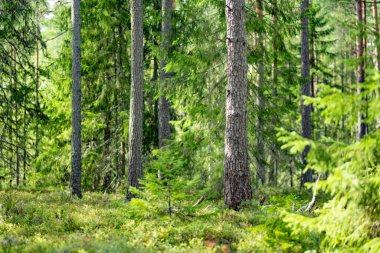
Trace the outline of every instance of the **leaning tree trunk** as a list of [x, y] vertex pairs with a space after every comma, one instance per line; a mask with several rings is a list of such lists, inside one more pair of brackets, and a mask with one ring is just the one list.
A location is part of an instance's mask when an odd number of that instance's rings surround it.
[[[365, 81], [364, 55], [365, 47], [364, 24], [364, 20], [365, 20], [363, 11], [365, 6], [360, 0], [356, 0], [356, 5], [357, 23], [359, 31], [359, 34], [357, 38], [357, 57], [360, 62], [357, 71], [358, 72], [357, 77], [358, 78], [357, 93], [359, 97], [361, 96], [362, 90], [361, 83], [362, 85]], [[358, 114], [358, 133], [357, 138], [360, 139], [367, 134], [368, 129], [367, 125], [364, 121], [365, 119], [363, 111], [363, 106], [360, 107]], [[365, 102], [360, 98], [360, 103]]]
[[72, 27], [73, 31], [72, 44], [72, 129], [71, 152], [71, 189], [72, 195], [82, 197], [81, 185], [81, 158], [82, 160], [81, 153], [81, 29], [80, 6], [80, 0], [72, 0]]
[[[260, 29], [257, 35], [257, 44], [259, 58], [258, 65], [258, 93], [257, 100], [258, 112], [256, 130], [257, 152], [257, 176], [263, 185], [266, 183], [265, 162], [264, 132], [264, 93], [265, 77], [264, 54], [264, 38], [263, 29]], [[261, 23], [263, 23], [263, 0], [256, 0], [256, 13]]]
[[131, 88], [130, 111], [129, 134], [129, 149], [128, 170], [127, 189], [126, 198], [129, 200], [134, 197], [129, 188], [130, 187], [139, 188], [139, 181], [142, 176], [142, 133], [143, 111], [143, 80], [144, 76], [143, 55], [143, 4], [142, 0], [131, 0], [131, 16], [132, 46], [131, 72], [132, 80]]
[[225, 189], [224, 195], [225, 203], [229, 208], [238, 209], [242, 202], [252, 198], [251, 177], [248, 163], [247, 140], [247, 120], [246, 111], [247, 89], [247, 72], [246, 49], [245, 22], [245, 0], [226, 0], [227, 38], [228, 60], [227, 73], [228, 79], [226, 99], [226, 118], [225, 141], [224, 176]]
[[[309, 20], [308, 16], [307, 11], [309, 7], [309, 0], [302, 0], [301, 9], [301, 65], [302, 71], [301, 75], [302, 83], [302, 96], [301, 100], [302, 118], [302, 135], [304, 138], [311, 139], [312, 137], [311, 112], [311, 105], [305, 105], [303, 97], [310, 97], [311, 93], [310, 67], [309, 50]], [[312, 182], [313, 180], [312, 170], [308, 169], [305, 173], [302, 173], [301, 184], [302, 188], [306, 182]], [[302, 153], [302, 162], [305, 167], [307, 164], [307, 160], [306, 158], [310, 150], [308, 145]]]
[[158, 106], [159, 133], [159, 148], [165, 146], [165, 140], [169, 139], [171, 130], [170, 119], [170, 103], [166, 96], [168, 85], [168, 79], [171, 77], [172, 73], [168, 73], [165, 69], [168, 61], [169, 52], [171, 47], [171, 33], [172, 27], [171, 23], [172, 15], [173, 4], [173, 0], [162, 0], [162, 16], [161, 39], [161, 49], [160, 72], [160, 89], [161, 95], [159, 99]]

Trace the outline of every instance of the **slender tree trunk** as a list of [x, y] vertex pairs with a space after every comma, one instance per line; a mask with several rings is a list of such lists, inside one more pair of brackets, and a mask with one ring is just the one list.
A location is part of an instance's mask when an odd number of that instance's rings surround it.
[[[118, 41], [117, 60], [117, 72], [118, 88], [119, 94], [117, 94], [119, 98], [120, 104], [119, 102], [120, 111], [126, 112], [127, 110], [126, 101], [127, 97], [126, 95], [127, 91], [126, 86], [127, 82], [124, 76], [125, 73], [123, 60], [125, 48], [124, 35], [123, 37], [124, 31], [123, 27], [121, 22], [117, 28]], [[120, 152], [117, 153], [120, 154], [120, 160], [118, 170], [118, 178], [119, 182], [123, 178], [125, 174], [126, 164], [126, 140], [124, 136], [124, 117], [120, 117], [120, 129], [121, 141]], [[117, 3], [120, 10], [122, 7], [122, 1], [118, 0]]]
[[80, 0], [72, 0], [72, 27], [73, 31], [72, 46], [72, 129], [71, 152], [71, 191], [74, 196], [82, 197], [81, 182], [82, 173], [82, 169], [81, 140], [81, 28], [80, 5]]
[[171, 131], [170, 118], [170, 103], [166, 96], [169, 80], [168, 80], [172, 75], [172, 73], [168, 73], [165, 69], [169, 58], [169, 54], [171, 46], [171, 40], [172, 26], [171, 24], [172, 20], [172, 16], [173, 0], [162, 0], [162, 16], [161, 39], [161, 47], [160, 74], [160, 89], [161, 95], [159, 99], [158, 107], [159, 129], [159, 148], [165, 146], [165, 140], [169, 139]]
[[[26, 180], [27, 156], [27, 139], [26, 122], [26, 97], [24, 97], [24, 103], [23, 120], [23, 139], [24, 137], [23, 143], [24, 141], [23, 148], [23, 186], [26, 186]], [[24, 81], [26, 84], [26, 74], [24, 77]]]
[[291, 189], [292, 188], [294, 187], [293, 174], [293, 162], [290, 163], [288, 168], [289, 168], [290, 183], [290, 185]]
[[238, 209], [242, 202], [252, 198], [251, 179], [250, 170], [248, 165], [247, 138], [247, 117], [246, 112], [247, 90], [247, 71], [246, 48], [245, 21], [245, 0], [226, 0], [227, 38], [228, 61], [227, 74], [228, 79], [226, 101], [226, 119], [225, 142], [224, 175], [224, 195], [225, 203], [229, 208]]
[[[257, 176], [263, 185], [266, 183], [265, 158], [264, 135], [264, 106], [265, 108], [264, 101], [265, 70], [264, 61], [264, 55], [265, 51], [264, 40], [264, 35], [262, 29], [258, 32], [257, 37], [256, 45], [258, 49], [259, 58], [258, 63], [258, 93], [257, 100], [258, 112], [256, 130], [257, 152]], [[263, 0], [256, 0], [256, 13], [261, 23], [263, 23]]]
[[[307, 11], [309, 7], [309, 0], [302, 0], [301, 9], [301, 63], [302, 71], [301, 75], [302, 81], [302, 96], [310, 97], [311, 93], [310, 68], [309, 49], [309, 20], [308, 16]], [[311, 105], [304, 105], [304, 98], [301, 98], [302, 120], [302, 136], [305, 138], [312, 139], [311, 111]], [[312, 182], [313, 180], [312, 170], [308, 169], [305, 173], [302, 173], [301, 184], [302, 188], [306, 182]], [[302, 154], [302, 162], [305, 167], [307, 163], [306, 158], [310, 150], [310, 146], [307, 146]]]
[[[17, 100], [16, 99], [15, 108], [14, 122], [15, 128], [15, 153], [16, 163], [15, 165], [16, 187], [18, 187], [20, 183], [20, 166], [19, 147], [19, 141], [20, 143], [19, 134], [19, 127], [18, 120], [19, 108], [19, 104]], [[13, 87], [16, 92], [18, 91], [18, 80], [17, 63], [16, 61], [17, 57], [17, 53], [15, 48], [14, 50], [14, 58], [15, 60], [13, 68], [14, 87]]]
[[[379, 58], [380, 46], [380, 42], [379, 23], [378, 18], [377, 1], [374, 1], [372, 7], [374, 21], [375, 41], [375, 52], [374, 61], [377, 72], [376, 74], [379, 75], [380, 69], [380, 62]], [[376, 120], [376, 129], [380, 129], [380, 115]], [[379, 99], [380, 95], [380, 91], [378, 86], [376, 89], [376, 98]]]
[[108, 110], [106, 113], [106, 124], [105, 124], [103, 140], [104, 144], [104, 153], [103, 151], [104, 156], [103, 158], [105, 171], [106, 170], [103, 183], [103, 191], [105, 192], [109, 192], [111, 188], [112, 177], [113, 175], [111, 157], [110, 147], [111, 145], [111, 112]]
[[131, 20], [132, 42], [132, 46], [131, 50], [132, 54], [132, 62], [131, 66], [132, 80], [131, 90], [130, 109], [129, 136], [129, 157], [126, 200], [129, 200], [135, 196], [130, 192], [129, 187], [139, 187], [139, 181], [142, 176], [142, 137], [143, 103], [143, 80], [144, 76], [143, 53], [143, 4], [142, 0], [131, 0]]
[[[13, 67], [13, 62], [10, 62], [10, 74], [11, 72], [10, 79], [10, 84], [11, 86], [9, 100], [10, 101], [9, 112], [8, 117], [9, 115], [8, 122], [9, 142], [9, 165], [11, 177], [9, 184], [11, 188], [12, 186], [14, 173], [13, 154], [14, 150], [13, 149], [14, 142], [13, 144], [13, 98], [12, 100], [14, 85], [14, 75], [15, 75]], [[12, 46], [12, 58], [16, 60], [15, 50]]]
[[[272, 41], [273, 53], [272, 76], [272, 83], [273, 81], [271, 93], [272, 97], [272, 108], [275, 109], [277, 104], [275, 103], [277, 95], [278, 77], [278, 39], [279, 41], [278, 34], [278, 11], [277, 0], [273, 0], [273, 10], [272, 14], [273, 26], [273, 36]], [[273, 166], [270, 167], [268, 178], [270, 185], [275, 186], [277, 183], [277, 179], [275, 175], [275, 171], [277, 167], [278, 162], [278, 158], [276, 140], [273, 140], [271, 146], [272, 153], [273, 159]], [[278, 118], [276, 114], [271, 115], [271, 120], [273, 124], [277, 122]]]
[[[37, 40], [36, 47], [36, 58], [35, 77], [35, 108], [38, 113], [39, 111], [39, 68], [39, 44]], [[39, 151], [38, 153], [39, 137], [39, 117], [36, 117], [35, 134], [35, 157], [38, 157]]]
[[[364, 23], [363, 2], [359, 0], [356, 0], [357, 23], [359, 31], [359, 34], [357, 38], [357, 58], [360, 60], [357, 72], [358, 72], [358, 80], [357, 93], [360, 97], [362, 92], [362, 88], [361, 86], [365, 81], [364, 53], [365, 49]], [[360, 139], [367, 134], [367, 125], [364, 121], [365, 119], [363, 111], [363, 106], [360, 106], [358, 117], [358, 133], [357, 138]], [[360, 99], [361, 103], [365, 102]]]

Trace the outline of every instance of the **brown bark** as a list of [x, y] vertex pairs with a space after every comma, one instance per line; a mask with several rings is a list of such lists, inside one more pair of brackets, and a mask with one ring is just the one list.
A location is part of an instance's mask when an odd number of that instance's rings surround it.
[[[357, 94], [361, 97], [362, 89], [361, 84], [365, 83], [365, 67], [364, 54], [366, 45], [365, 44], [366, 39], [364, 35], [365, 31], [364, 29], [365, 23], [365, 8], [365, 4], [359, 0], [356, 0], [356, 5], [357, 25], [359, 30], [359, 34], [357, 38], [357, 57], [359, 61], [359, 65], [357, 71], [358, 72], [357, 77], [358, 81], [357, 90]], [[363, 111], [363, 106], [360, 106], [359, 110], [358, 115], [358, 127], [357, 138], [360, 139], [364, 137], [368, 132], [368, 127], [365, 122], [365, 117]], [[360, 98], [361, 101], [360, 104], [361, 105], [364, 101]]]
[[246, 112], [247, 90], [247, 72], [246, 49], [245, 20], [245, 0], [226, 0], [227, 38], [228, 61], [227, 72], [228, 81], [227, 85], [226, 104], [226, 118], [225, 141], [224, 176], [225, 189], [224, 190], [224, 200], [228, 208], [238, 209], [242, 202], [252, 198], [251, 177], [248, 164], [247, 139], [247, 117]]
[[142, 177], [142, 146], [143, 100], [143, 82], [144, 76], [143, 53], [143, 4], [142, 0], [131, 0], [131, 18], [132, 46], [131, 50], [132, 54], [131, 66], [132, 80], [131, 90], [130, 111], [129, 134], [129, 157], [126, 200], [129, 200], [135, 196], [130, 192], [129, 187], [133, 187], [138, 188], [140, 185], [139, 181]]

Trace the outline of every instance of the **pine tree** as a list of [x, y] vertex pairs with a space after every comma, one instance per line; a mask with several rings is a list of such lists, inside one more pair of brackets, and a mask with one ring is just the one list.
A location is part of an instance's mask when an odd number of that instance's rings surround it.
[[81, 181], [82, 173], [81, 137], [82, 124], [81, 119], [81, 28], [80, 5], [80, 0], [72, 0], [72, 27], [73, 31], [72, 44], [72, 128], [71, 161], [71, 190], [72, 194], [78, 197], [82, 197]]
[[130, 187], [139, 187], [139, 181], [142, 176], [142, 139], [143, 107], [143, 88], [144, 76], [143, 53], [143, 5], [142, 0], [133, 0], [131, 3], [131, 13], [132, 49], [131, 47], [132, 55], [131, 67], [132, 79], [130, 106], [129, 141], [129, 152], [127, 186], [127, 192], [126, 197], [129, 201], [133, 196], [129, 188]]
[[226, 0], [227, 38], [228, 59], [227, 76], [228, 82], [227, 86], [226, 107], [225, 153], [224, 164], [224, 199], [227, 206], [232, 209], [238, 209], [243, 202], [252, 198], [251, 177], [248, 162], [246, 100], [247, 102], [247, 71], [246, 48], [245, 21], [245, 0]]
[[[310, 97], [311, 93], [310, 69], [309, 48], [309, 20], [307, 11], [309, 7], [309, 0], [302, 0], [301, 9], [301, 65], [302, 71], [301, 75], [302, 83], [302, 96]], [[304, 98], [301, 98], [302, 120], [302, 137], [310, 139], [312, 138], [311, 119], [311, 105], [305, 105]], [[302, 173], [301, 186], [304, 186], [305, 183], [314, 181], [313, 180], [312, 172], [309, 168], [306, 173]], [[305, 167], [307, 162], [306, 158], [311, 147], [307, 146], [302, 154], [302, 162]]]

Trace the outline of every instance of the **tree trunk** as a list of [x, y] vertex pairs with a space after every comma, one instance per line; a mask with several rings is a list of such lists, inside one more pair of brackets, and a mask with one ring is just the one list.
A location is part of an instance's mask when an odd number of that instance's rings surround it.
[[[364, 27], [365, 19], [363, 11], [365, 6], [360, 0], [356, 0], [356, 5], [357, 23], [359, 31], [359, 34], [357, 38], [357, 58], [360, 60], [358, 68], [358, 74], [357, 78], [358, 78], [357, 94], [361, 97], [362, 89], [361, 84], [365, 83], [365, 77], [364, 58], [365, 44]], [[363, 111], [363, 106], [360, 106], [358, 117], [358, 134], [357, 136], [358, 140], [367, 134], [368, 130], [367, 124], [364, 121], [365, 119]]]
[[[309, 0], [302, 0], [301, 9], [301, 63], [302, 71], [301, 75], [302, 83], [302, 96], [303, 96], [310, 97], [311, 93], [310, 69], [309, 48], [309, 20], [308, 16], [307, 11], [309, 7]], [[311, 111], [311, 105], [304, 105], [304, 97], [301, 98], [302, 120], [302, 136], [305, 138], [312, 139]], [[302, 173], [301, 184], [302, 188], [306, 182], [313, 182], [312, 170], [308, 169], [305, 173]], [[306, 157], [309, 151], [310, 151], [310, 147], [308, 145], [302, 153], [302, 162], [305, 167], [307, 163]]]
[[[266, 183], [265, 162], [264, 132], [264, 106], [264, 94], [265, 76], [264, 55], [265, 51], [264, 46], [264, 36], [263, 31], [262, 27], [257, 35], [257, 40], [256, 45], [258, 49], [259, 60], [258, 61], [258, 93], [257, 100], [258, 112], [256, 130], [257, 152], [257, 176], [263, 185]], [[256, 12], [257, 16], [261, 23], [263, 23], [263, 0], [257, 0]]]
[[[278, 42], [279, 38], [278, 37], [278, 11], [277, 0], [273, 0], [272, 21], [273, 19], [273, 36], [272, 40], [273, 52], [272, 77], [272, 83], [273, 81], [271, 93], [272, 97], [272, 108], [275, 109], [276, 107], [275, 99], [277, 95], [278, 77]], [[275, 170], [278, 163], [277, 159], [278, 159], [276, 140], [272, 140], [271, 148], [273, 159], [273, 166], [270, 167], [268, 178], [270, 185], [274, 186], [278, 183], [275, 174]], [[276, 114], [271, 115], [271, 120], [273, 124], [277, 122], [278, 118]]]
[[[18, 122], [19, 110], [19, 104], [17, 100], [15, 102], [15, 114], [14, 118], [15, 132], [15, 153], [16, 163], [15, 165], [16, 187], [18, 187], [20, 183], [20, 166], [19, 145], [19, 141], [20, 143], [19, 134], [19, 126]], [[15, 60], [13, 68], [13, 72], [14, 72], [13, 76], [14, 80], [13, 79], [14, 85], [14, 89], [17, 93], [18, 87], [18, 79], [17, 64], [16, 59], [17, 61], [17, 53], [15, 48], [14, 51], [14, 58]], [[16, 98], [18, 97], [17, 95]]]
[[162, 16], [161, 39], [161, 47], [160, 74], [160, 89], [161, 95], [159, 99], [158, 107], [159, 129], [159, 148], [165, 146], [165, 140], [169, 139], [171, 131], [170, 118], [170, 103], [166, 96], [169, 79], [173, 73], [168, 73], [165, 69], [168, 61], [171, 44], [171, 36], [172, 24], [171, 26], [172, 16], [173, 0], [162, 0]]
[[[35, 76], [35, 108], [38, 113], [40, 108], [39, 105], [39, 44], [37, 40], [36, 47], [36, 57]], [[35, 156], [37, 159], [39, 152], [38, 153], [39, 138], [39, 117], [36, 117], [35, 134]]]
[[111, 188], [112, 177], [113, 175], [111, 157], [110, 146], [111, 148], [111, 113], [109, 110], [106, 112], [106, 116], [105, 118], [106, 122], [104, 130], [103, 143], [104, 143], [103, 158], [105, 173], [103, 184], [103, 191], [105, 192], [109, 192]]
[[[379, 46], [380, 40], [379, 41], [380, 37], [379, 28], [378, 18], [377, 1], [374, 1], [372, 6], [374, 22], [375, 40], [375, 53], [374, 57], [375, 67], [377, 71], [376, 74], [379, 75], [380, 69], [379, 53], [380, 49], [379, 50], [380, 44]], [[379, 116], [376, 120], [376, 129], [380, 129], [380, 118]], [[376, 97], [378, 100], [380, 96], [380, 92], [378, 86], [376, 89]]]
[[142, 134], [143, 112], [143, 80], [144, 76], [143, 55], [143, 4], [142, 0], [131, 0], [131, 21], [132, 43], [132, 49], [131, 47], [132, 57], [131, 71], [132, 77], [130, 107], [129, 136], [129, 150], [128, 171], [127, 188], [126, 199], [129, 200], [135, 196], [130, 192], [129, 187], [139, 188], [139, 181], [142, 176]]
[[224, 176], [225, 189], [224, 195], [225, 203], [229, 208], [238, 209], [242, 202], [252, 198], [251, 177], [248, 163], [247, 140], [247, 120], [246, 111], [247, 89], [247, 71], [246, 48], [245, 23], [245, 0], [226, 0], [227, 38], [228, 59], [227, 74], [228, 78], [226, 100], [226, 118], [225, 141]]
[[71, 187], [72, 195], [82, 197], [81, 183], [82, 171], [81, 164], [82, 160], [81, 153], [81, 29], [80, 6], [80, 0], [72, 0], [72, 27], [73, 31], [72, 46], [72, 129], [71, 152]]

